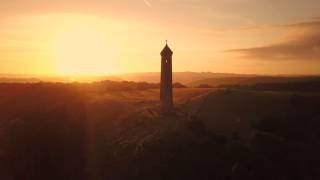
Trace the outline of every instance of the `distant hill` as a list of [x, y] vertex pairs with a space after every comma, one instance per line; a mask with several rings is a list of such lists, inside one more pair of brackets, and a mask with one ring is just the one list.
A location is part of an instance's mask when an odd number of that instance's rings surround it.
[[[320, 76], [270, 76], [242, 74], [223, 73], [201, 72], [173, 72], [173, 82], [178, 82], [189, 87], [219, 87], [223, 86], [246, 85], [251, 85], [263, 83], [284, 83], [312, 81], [316, 81], [320, 80]], [[24, 83], [47, 82], [62, 82], [66, 83], [71, 82], [98, 82], [107, 80], [112, 81], [132, 81], [136, 82], [159, 83], [160, 81], [160, 72], [149, 72], [147, 73], [139, 73], [121, 74], [109, 76], [35, 76], [13, 75], [0, 75], [0, 83]]]
[[[188, 84], [193, 82], [200, 81], [205, 79], [216, 78], [238, 77], [251, 77], [256, 75], [235, 74], [229, 73], [222, 73], [202, 72], [174, 72], [173, 75], [173, 81], [175, 82], [179, 82], [184, 84]], [[120, 79], [128, 81], [143, 81], [155, 83], [160, 81], [160, 72], [151, 72], [147, 73], [140, 73], [122, 74], [114, 76]]]
[[35, 76], [37, 75], [31, 76], [27, 76], [21, 75], [17, 76], [13, 75], [0, 75], [0, 83], [29, 83], [48, 82], [61, 82], [65, 83], [72, 82], [95, 82], [107, 80], [117, 81], [121, 81], [123, 80], [117, 77], [97, 76]]
[[[135, 73], [121, 74], [109, 76], [43, 76], [11, 75], [0, 75], [0, 82], [14, 82], [19, 83], [44, 81], [45, 82], [68, 82], [72, 81], [83, 82], [90, 82], [107, 80], [118, 81], [132, 81], [139, 82], [160, 83], [160, 72], [148, 72], [146, 73]], [[183, 84], [186, 84], [212, 78], [243, 77], [251, 77], [255, 75], [236, 74], [226, 73], [196, 72], [173, 72], [173, 82], [179, 82]]]
[[37, 78], [13, 78], [3, 77], [1, 78], [0, 76], [0, 83], [31, 83], [40, 82], [41, 80]]

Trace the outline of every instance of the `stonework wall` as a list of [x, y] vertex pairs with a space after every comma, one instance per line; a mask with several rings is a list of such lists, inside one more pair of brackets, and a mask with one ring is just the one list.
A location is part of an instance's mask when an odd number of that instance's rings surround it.
[[172, 84], [172, 53], [165, 53], [167, 54], [162, 54], [161, 65], [161, 85], [160, 94], [161, 106], [161, 110], [165, 113], [169, 113], [172, 111], [173, 107], [173, 103]]

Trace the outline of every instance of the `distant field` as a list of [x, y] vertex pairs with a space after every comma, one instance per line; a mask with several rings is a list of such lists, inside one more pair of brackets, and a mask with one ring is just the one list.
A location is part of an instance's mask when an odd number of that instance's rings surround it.
[[202, 84], [206, 84], [210, 85], [214, 87], [220, 86], [235, 85], [252, 85], [260, 83], [268, 84], [275, 83], [291, 83], [308, 82], [313, 81], [320, 82], [320, 77], [313, 76], [309, 76], [303, 77], [304, 76], [299, 77], [299, 76], [294, 77], [286, 76], [288, 77], [282, 76], [239, 76], [235, 77], [218, 77], [203, 79], [189, 83], [187, 85], [192, 87], [201, 85]]

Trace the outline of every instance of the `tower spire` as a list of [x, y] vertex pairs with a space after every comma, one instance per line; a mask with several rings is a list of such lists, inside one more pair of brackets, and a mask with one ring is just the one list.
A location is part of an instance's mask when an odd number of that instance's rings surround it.
[[173, 102], [172, 83], [172, 57], [173, 53], [172, 51], [167, 44], [168, 42], [166, 39], [166, 44], [164, 48], [161, 52], [161, 74], [160, 93], [161, 109], [162, 113], [167, 114], [168, 114], [172, 113], [173, 109]]

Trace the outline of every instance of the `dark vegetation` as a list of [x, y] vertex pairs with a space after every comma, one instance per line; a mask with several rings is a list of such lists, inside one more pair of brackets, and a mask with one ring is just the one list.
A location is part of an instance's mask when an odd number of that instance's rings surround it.
[[[158, 99], [158, 84], [106, 81], [98, 83], [72, 83], [0, 84], [0, 179], [8, 180], [67, 179], [111, 179], [115, 180], [130, 179], [216, 179], [235, 180], [240, 179], [311, 180], [320, 178], [320, 132], [320, 95], [314, 82], [304, 82], [302, 89], [298, 83], [294, 86], [285, 83], [249, 86], [234, 86], [213, 91], [206, 95], [199, 93], [192, 97], [186, 94], [184, 100], [177, 102], [176, 115], [166, 116], [159, 115], [157, 102], [147, 100], [145, 93], [153, 93], [154, 98]], [[176, 93], [183, 93], [185, 88], [181, 88]]]
[[218, 87], [227, 88], [233, 88], [246, 90], [263, 91], [288, 91], [311, 92], [319, 92], [320, 90], [320, 79], [309, 79], [305, 81], [290, 82], [278, 83], [257, 83], [250, 85], [243, 85], [239, 84], [235, 85], [221, 85]]
[[280, 84], [301, 83], [318, 82], [320, 81], [320, 77], [318, 76], [265, 76], [246, 76], [240, 75], [238, 76], [227, 76], [217, 77], [202, 79], [188, 83], [188, 85], [194, 87], [198, 86], [202, 84], [206, 84], [214, 87], [225, 86], [232, 86], [236, 85], [241, 86], [251, 86], [255, 84]]
[[175, 88], [186, 88], [188, 87], [178, 82], [174, 82], [176, 83], [173, 83], [172, 87]]
[[212, 88], [214, 87], [208, 84], [201, 84], [196, 87], [198, 88]]

